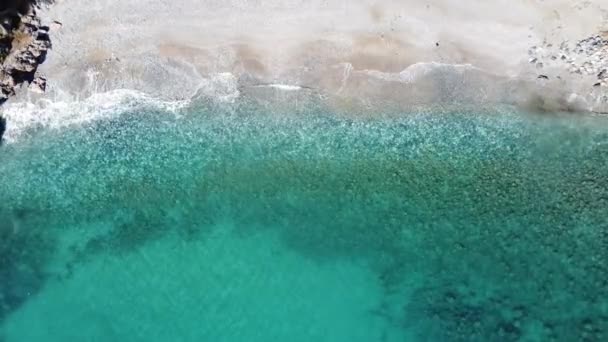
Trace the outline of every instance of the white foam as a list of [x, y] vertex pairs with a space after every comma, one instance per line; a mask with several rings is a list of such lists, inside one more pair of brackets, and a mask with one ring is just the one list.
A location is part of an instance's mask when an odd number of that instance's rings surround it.
[[157, 108], [171, 113], [175, 113], [189, 104], [191, 100], [173, 101], [167, 101], [156, 99], [138, 91], [122, 89], [95, 94], [83, 100], [74, 99], [64, 100], [52, 100], [44, 99], [35, 103], [27, 102], [6, 103], [2, 108], [2, 115], [7, 121], [7, 130], [4, 136], [5, 143], [13, 143], [26, 136], [33, 131], [41, 129], [60, 129], [71, 126], [78, 125], [96, 120], [113, 117], [138, 108]]
[[[238, 88], [238, 79], [231, 73], [217, 73], [203, 79], [186, 100], [163, 100], [146, 94], [140, 91], [128, 89], [120, 89], [97, 93], [83, 100], [72, 97], [63, 92], [59, 91], [60, 97], [55, 99], [43, 98], [34, 103], [30, 102], [10, 102], [2, 106], [0, 113], [7, 121], [7, 130], [4, 135], [4, 142], [9, 143], [15, 142], [32, 132], [41, 129], [60, 129], [114, 116], [141, 108], [154, 108], [170, 113], [175, 113], [191, 104], [193, 98], [201, 95], [219, 102], [234, 102], [240, 95]], [[87, 73], [91, 83], [95, 83], [96, 73]]]
[[221, 102], [233, 102], [240, 96], [240, 92], [238, 88], [238, 79], [234, 74], [227, 72], [213, 74], [207, 78], [203, 79], [198, 88], [197, 92], [206, 96], [211, 97]]
[[297, 85], [279, 84], [267, 84], [263, 85], [259, 85], [255, 87], [265, 87], [277, 89], [285, 91], [297, 91], [302, 89], [302, 87]]
[[441, 71], [445, 72], [460, 73], [472, 70], [479, 70], [479, 69], [470, 64], [451, 64], [436, 62], [423, 62], [419, 63], [416, 63], [409, 66], [405, 69], [398, 73], [388, 73], [375, 70], [363, 70], [362, 73], [381, 80], [397, 82], [409, 84], [415, 82], [421, 78], [433, 72]]

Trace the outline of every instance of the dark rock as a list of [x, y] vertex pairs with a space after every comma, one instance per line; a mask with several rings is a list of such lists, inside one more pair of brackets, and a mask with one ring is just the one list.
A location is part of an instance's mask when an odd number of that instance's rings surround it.
[[14, 10], [20, 12], [18, 13], [24, 14], [28, 12], [31, 8], [38, 1], [34, 0], [3, 0], [0, 4], [0, 11], [10, 10]]
[[[0, 9], [0, 22], [5, 32], [0, 31], [0, 105], [15, 93], [15, 88], [25, 82], [30, 83], [34, 81], [38, 66], [45, 61], [47, 52], [51, 47], [51, 42], [48, 33], [49, 27], [41, 25], [36, 10], [38, 9], [35, 1], [14, 1], [2, 2]], [[39, 90], [45, 88], [46, 79], [39, 79], [36, 85]]]
[[[6, 130], [6, 120], [4, 118], [0, 117], [0, 143], [1, 145], [3, 135]], [[0, 103], [2, 103], [1, 99], [0, 98]]]
[[[47, 51], [52, 47], [48, 33], [50, 27], [41, 25], [36, 11], [38, 0], [8, 0], [0, 2], [0, 105], [7, 101], [9, 97], [15, 95], [15, 89], [25, 82], [34, 83], [32, 87], [33, 91], [44, 91], [46, 87], [46, 80], [42, 77], [35, 79], [35, 75], [38, 67], [46, 59]], [[6, 120], [0, 117], [0, 142], [6, 129]], [[45, 0], [39, 0], [43, 2], [50, 2]]]
[[550, 78], [548, 76], [544, 75], [540, 75], [536, 78], [541, 79], [549, 80], [548, 79]]
[[63, 25], [62, 23], [56, 20], [54, 20], [51, 24], [50, 29], [52, 30], [56, 30], [60, 29]]

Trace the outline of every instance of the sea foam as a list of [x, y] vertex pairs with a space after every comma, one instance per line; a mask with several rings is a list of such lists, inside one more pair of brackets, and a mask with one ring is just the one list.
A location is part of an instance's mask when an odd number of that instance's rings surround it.
[[165, 101], [153, 98], [145, 94], [134, 90], [121, 89], [95, 94], [85, 99], [58, 100], [54, 101], [45, 99], [35, 102], [17, 102], [6, 104], [3, 108], [3, 115], [8, 123], [4, 139], [6, 143], [12, 143], [40, 129], [60, 129], [93, 121], [113, 117], [125, 112], [135, 110], [139, 108], [157, 108], [169, 112], [176, 112], [188, 104], [190, 100], [176, 101]]
[[88, 123], [96, 120], [107, 119], [118, 116], [124, 113], [136, 111], [142, 109], [151, 109], [176, 114], [181, 110], [188, 107], [194, 97], [204, 97], [220, 102], [233, 102], [240, 96], [236, 77], [230, 73], [219, 73], [206, 78], [202, 79], [198, 87], [194, 89], [191, 96], [185, 99], [175, 100], [161, 99], [133, 89], [119, 89], [96, 93], [84, 98], [66, 96], [62, 93], [53, 99], [45, 98], [34, 101], [25, 100], [8, 103], [3, 106], [1, 115], [8, 121], [7, 130], [3, 138], [5, 143], [13, 143], [41, 129], [51, 129], [56, 130]]

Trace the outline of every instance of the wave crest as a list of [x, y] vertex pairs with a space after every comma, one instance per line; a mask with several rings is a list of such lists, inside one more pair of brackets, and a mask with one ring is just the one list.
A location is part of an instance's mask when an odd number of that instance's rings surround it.
[[168, 112], [175, 113], [189, 104], [191, 100], [167, 101], [157, 99], [135, 90], [120, 89], [107, 92], [94, 94], [83, 100], [74, 99], [70, 100], [58, 100], [54, 101], [42, 99], [35, 103], [29, 102], [17, 102], [5, 104], [3, 108], [3, 116], [7, 122], [7, 129], [4, 136], [5, 143], [13, 143], [41, 129], [59, 129], [75, 125], [79, 125], [101, 119], [110, 118], [126, 112], [136, 110], [140, 108], [154, 108]]

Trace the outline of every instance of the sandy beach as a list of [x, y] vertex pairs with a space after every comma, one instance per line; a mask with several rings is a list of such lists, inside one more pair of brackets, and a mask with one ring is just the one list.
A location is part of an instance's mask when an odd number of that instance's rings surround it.
[[[52, 34], [54, 48], [41, 71], [52, 79], [50, 97], [87, 97], [94, 93], [120, 89], [134, 89], [159, 98], [172, 100], [189, 98], [199, 89], [208, 94], [230, 91], [265, 93], [253, 88], [273, 84], [301, 87], [335, 99], [337, 103], [365, 100], [391, 101], [406, 106], [452, 101], [457, 98], [478, 103], [503, 103], [535, 106], [561, 110], [604, 109], [595, 104], [591, 77], [568, 74], [566, 66], [547, 64], [542, 70], [529, 62], [530, 47], [576, 41], [608, 30], [606, 5], [599, 1], [496, 1], [465, 5], [458, 1], [292, 1], [147, 1], [143, 2], [62, 0], [56, 3], [44, 15], [47, 21], [58, 20], [64, 25]], [[538, 82], [539, 75], [551, 75], [551, 82]], [[586, 103], [576, 103], [577, 96], [584, 98]]]

